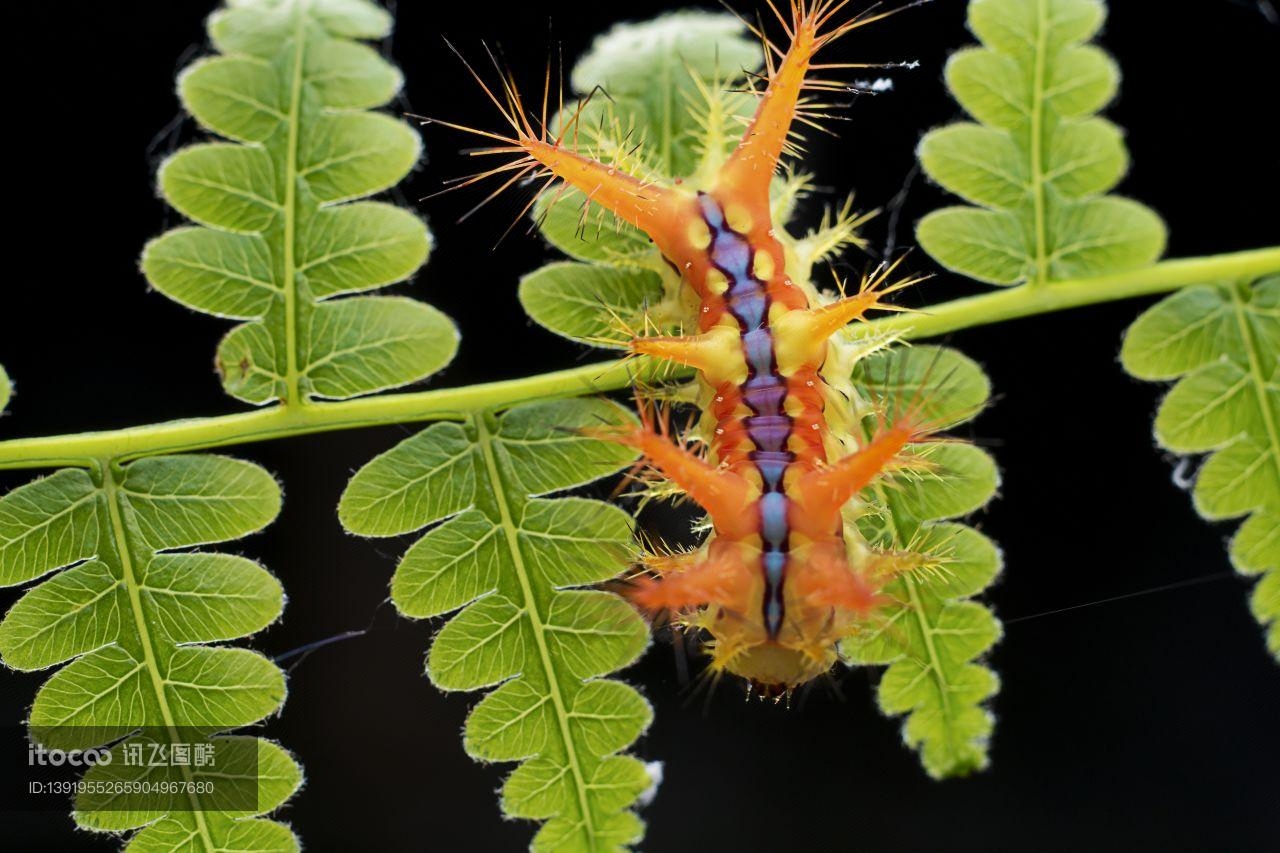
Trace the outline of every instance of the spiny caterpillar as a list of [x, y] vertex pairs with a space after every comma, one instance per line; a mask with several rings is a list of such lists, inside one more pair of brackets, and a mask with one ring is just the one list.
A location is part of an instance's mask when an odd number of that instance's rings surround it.
[[891, 469], [907, 464], [903, 451], [926, 434], [917, 409], [862, 434], [862, 418], [851, 411], [853, 362], [872, 347], [843, 340], [837, 333], [872, 309], [889, 308], [881, 299], [912, 280], [888, 285], [895, 263], [865, 277], [857, 292], [837, 298], [816, 291], [791, 239], [775, 225], [769, 189], [783, 156], [793, 154], [793, 122], [813, 123], [821, 116], [807, 92], [842, 90], [840, 83], [810, 77], [810, 73], [868, 66], [813, 63], [815, 54], [854, 29], [890, 14], [870, 13], [834, 24], [848, 0], [791, 0], [789, 19], [770, 3], [790, 42], [784, 51], [764, 39], [767, 77], [753, 117], [739, 143], [709, 178], [664, 182], [642, 179], [618, 165], [593, 159], [566, 140], [577, 114], [553, 133], [544, 96], [541, 122], [532, 121], [510, 76], [504, 76], [501, 97], [484, 87], [511, 129], [498, 133], [445, 124], [497, 143], [476, 154], [511, 156], [510, 161], [460, 182], [460, 187], [495, 175], [506, 179], [496, 193], [530, 176], [580, 190], [588, 200], [648, 234], [686, 293], [684, 325], [698, 334], [637, 336], [628, 344], [632, 353], [685, 365], [698, 371], [695, 398], [704, 416], [691, 433], [673, 442], [665, 414], [642, 402], [643, 426], [607, 437], [638, 449], [650, 471], [689, 496], [709, 515], [712, 532], [702, 547], [689, 552], [650, 555], [627, 593], [632, 601], [651, 613], [670, 611], [679, 625], [709, 633], [712, 669], [741, 675], [764, 695], [778, 696], [827, 672], [837, 659], [837, 642], [873, 625], [883, 588], [897, 574], [922, 563], [918, 555], [875, 550], [857, 531], [858, 493]]

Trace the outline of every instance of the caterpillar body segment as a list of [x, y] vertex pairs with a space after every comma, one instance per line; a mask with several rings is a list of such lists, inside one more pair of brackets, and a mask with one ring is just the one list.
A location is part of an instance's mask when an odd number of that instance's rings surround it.
[[547, 130], [546, 107], [539, 131], [531, 123], [513, 85], [504, 81], [505, 103], [492, 95], [507, 116], [511, 135], [486, 134], [515, 159], [489, 172], [518, 178], [533, 174], [579, 189], [589, 200], [644, 231], [696, 299], [696, 316], [686, 318], [684, 335], [636, 337], [630, 351], [697, 369], [704, 439], [692, 447], [672, 440], [663, 418], [613, 438], [638, 449], [653, 472], [680, 489], [707, 511], [712, 531], [705, 546], [692, 553], [650, 559], [629, 592], [634, 603], [650, 611], [670, 610], [682, 624], [711, 634], [712, 667], [745, 677], [764, 695], [779, 695], [826, 672], [837, 660], [837, 642], [871, 625], [885, 585], [913, 561], [875, 552], [857, 536], [852, 502], [860, 491], [898, 463], [907, 445], [924, 437], [916, 417], [882, 425], [865, 441], [848, 432], [860, 419], [846, 412], [854, 392], [849, 380], [853, 349], [835, 336], [900, 286], [887, 284], [895, 264], [865, 279], [857, 292], [831, 302], [807, 282], [810, 259], [801, 260], [773, 218], [769, 190], [782, 158], [793, 150], [793, 125], [815, 120], [810, 94], [836, 85], [813, 77], [815, 53], [854, 28], [889, 13], [864, 16], [833, 26], [848, 0], [791, 0], [788, 18], [772, 5], [790, 40], [785, 51], [766, 43], [767, 71], [757, 109], [736, 149], [706, 180], [658, 184], [586, 157]]

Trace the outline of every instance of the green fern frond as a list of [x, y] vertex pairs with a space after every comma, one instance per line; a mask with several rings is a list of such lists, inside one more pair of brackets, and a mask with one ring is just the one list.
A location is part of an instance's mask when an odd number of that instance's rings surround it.
[[968, 25], [986, 47], [962, 49], [947, 62], [946, 82], [959, 103], [980, 123], [958, 123], [928, 133], [919, 145], [918, 158], [930, 178], [977, 207], [951, 207], [928, 214], [919, 224], [916, 237], [927, 252], [948, 269], [991, 284], [1040, 283], [1118, 272], [1152, 264], [1164, 250], [1166, 228], [1156, 214], [1132, 200], [1106, 195], [1127, 172], [1128, 157], [1120, 129], [1095, 114], [1115, 96], [1120, 73], [1111, 57], [1089, 41], [1102, 25], [1106, 9], [1101, 0], [971, 0]]
[[[926, 472], [864, 495], [874, 509], [859, 522], [864, 536], [879, 547], [924, 555], [935, 570], [907, 572], [886, 590], [897, 602], [886, 609], [876, 630], [844, 642], [842, 652], [850, 665], [888, 665], [878, 688], [879, 704], [886, 714], [906, 716], [903, 731], [905, 743], [919, 750], [926, 771], [936, 778], [964, 775], [985, 767], [994, 720], [984, 704], [999, 689], [998, 677], [976, 660], [999, 639], [1002, 627], [987, 607], [971, 600], [994, 580], [1001, 568], [1000, 551], [987, 537], [967, 525], [949, 521], [980, 509], [992, 498], [999, 482], [996, 467], [988, 454], [970, 444], [924, 443], [912, 449], [930, 465]], [[968, 421], [986, 404], [991, 388], [980, 366], [953, 349], [934, 347], [884, 349], [859, 363], [853, 381], [877, 411], [893, 411], [924, 402], [926, 417], [935, 424], [956, 425]]]
[[1280, 661], [1280, 277], [1273, 277], [1251, 284], [1242, 282], [1199, 286], [1176, 293], [1145, 312], [1126, 332], [1121, 359], [1127, 371], [1140, 379], [1177, 383], [1161, 404], [1155, 423], [1155, 437], [1162, 447], [1179, 454], [1210, 454], [1197, 475], [1193, 496], [1196, 509], [1207, 520], [1245, 519], [1230, 543], [1232, 565], [1242, 574], [1261, 577], [1253, 592], [1252, 610], [1267, 632], [1269, 651]]
[[622, 408], [601, 400], [582, 399], [518, 407], [499, 417], [479, 413], [463, 423], [435, 424], [370, 462], [353, 477], [342, 498], [338, 514], [347, 530], [364, 536], [393, 536], [432, 526], [403, 556], [392, 582], [392, 600], [407, 617], [430, 618], [459, 610], [437, 634], [428, 657], [427, 675], [442, 690], [473, 690], [498, 686], [473, 709], [466, 726], [463, 748], [478, 761], [521, 761], [502, 788], [502, 807], [507, 816], [544, 821], [532, 848], [549, 851], [607, 851], [627, 848], [642, 836], [643, 826], [630, 807], [652, 782], [642, 762], [620, 753], [650, 724], [651, 708], [634, 688], [601, 677], [631, 663], [647, 645], [647, 626], [632, 608], [611, 592], [577, 589], [614, 578], [625, 568], [634, 550], [630, 517], [610, 504], [573, 497], [544, 497], [614, 474], [634, 459], [632, 451], [581, 432], [631, 422]]
[[210, 17], [209, 33], [221, 55], [198, 61], [181, 75], [178, 89], [185, 107], [205, 129], [229, 141], [190, 145], [162, 164], [159, 181], [166, 200], [198, 225], [174, 229], [148, 244], [141, 263], [150, 283], [171, 298], [199, 311], [244, 322], [229, 333], [218, 347], [217, 366], [227, 393], [253, 404], [313, 398], [345, 399], [418, 381], [446, 366], [457, 349], [457, 333], [451, 321], [433, 307], [402, 297], [336, 298], [376, 289], [407, 279], [425, 262], [431, 242], [425, 225], [409, 211], [380, 202], [356, 201], [397, 184], [422, 154], [419, 136], [403, 122], [369, 110], [386, 104], [401, 88], [401, 73], [358, 39], [382, 38], [390, 31], [391, 17], [367, 0], [244, 0]]
[[[279, 851], [299, 848], [286, 825], [256, 818], [281, 805], [301, 785], [301, 770], [286, 751], [270, 741], [221, 733], [260, 721], [277, 710], [285, 698], [284, 674], [269, 660], [250, 650], [210, 645], [254, 634], [277, 619], [284, 601], [280, 584], [263, 567], [242, 557], [190, 549], [241, 538], [268, 525], [280, 511], [280, 489], [272, 477], [256, 465], [220, 455], [151, 457], [122, 467], [105, 464], [93, 470], [65, 469], [0, 497], [0, 586], [19, 585], [61, 569], [28, 591], [0, 623], [0, 656], [8, 666], [29, 672], [64, 664], [38, 691], [29, 719], [33, 740], [51, 749], [93, 749], [111, 743], [112, 762], [91, 768], [84, 782], [212, 783], [210, 793], [102, 795], [89, 789], [77, 796], [74, 817], [82, 828], [118, 833], [137, 829], [128, 850]], [[214, 766], [132, 764], [125, 756], [142, 746], [187, 744], [196, 740], [216, 751]]]

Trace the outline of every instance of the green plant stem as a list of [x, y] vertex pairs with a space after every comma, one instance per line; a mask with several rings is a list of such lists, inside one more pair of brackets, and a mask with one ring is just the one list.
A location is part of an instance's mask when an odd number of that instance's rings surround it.
[[[670, 371], [642, 360], [623, 359], [528, 377], [463, 387], [393, 394], [336, 402], [317, 402], [304, 407], [277, 406], [256, 411], [98, 432], [0, 441], [0, 469], [88, 466], [101, 457], [119, 461], [164, 453], [187, 452], [298, 435], [396, 423], [433, 420], [460, 420], [472, 411], [504, 408], [533, 400], [609, 392]], [[1168, 261], [1132, 272], [1094, 278], [1021, 286], [951, 301], [917, 312], [881, 318], [858, 327], [870, 333], [895, 332], [908, 339], [923, 339], [963, 329], [1069, 308], [1172, 291], [1188, 285], [1227, 280], [1251, 280], [1280, 271], [1279, 246], [1210, 257]]]
[[1167, 261], [1135, 271], [1091, 278], [1019, 286], [955, 300], [927, 308], [917, 313], [906, 313], [867, 323], [863, 328], [876, 332], [891, 331], [903, 333], [909, 339], [929, 338], [968, 328], [1077, 307], [1169, 292], [1191, 285], [1221, 281], [1252, 281], [1280, 270], [1280, 246], [1209, 257]]
[[81, 466], [96, 455], [121, 461], [153, 455], [222, 447], [299, 435], [414, 421], [461, 420], [474, 411], [505, 408], [534, 400], [602, 393], [630, 385], [636, 378], [653, 378], [659, 373], [653, 366], [638, 360], [618, 360], [517, 379], [453, 388], [394, 394], [336, 402], [314, 402], [304, 407], [275, 406], [248, 412], [212, 417], [187, 419], [116, 430], [0, 442], [0, 468]]

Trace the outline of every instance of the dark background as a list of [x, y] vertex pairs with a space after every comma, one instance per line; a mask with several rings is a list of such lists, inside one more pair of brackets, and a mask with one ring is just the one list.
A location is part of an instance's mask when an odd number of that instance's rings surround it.
[[[665, 762], [665, 783], [645, 815], [649, 850], [1259, 851], [1280, 849], [1280, 676], [1246, 607], [1248, 584], [1224, 578], [1012, 623], [990, 658], [1003, 680], [990, 770], [971, 779], [932, 783], [900, 742], [899, 723], [874, 709], [868, 673], [849, 673], [788, 709], [744, 703], [738, 689], [725, 685], [706, 707], [680, 683], [671, 647], [660, 644], [624, 675], [653, 701], [658, 717], [636, 752]], [[108, 428], [234, 410], [211, 369], [215, 343], [228, 326], [149, 294], [135, 266], [142, 243], [178, 221], [155, 196], [151, 175], [162, 156], [199, 133], [179, 116], [172, 82], [175, 71], [206, 50], [203, 2], [43, 5], [12, 31], [32, 34], [41, 57], [10, 73], [11, 178], [31, 185], [9, 194], [11, 268], [0, 313], [0, 356], [20, 391], [0, 426], [2, 437]], [[232, 546], [266, 563], [282, 580], [290, 598], [283, 620], [250, 642], [272, 656], [353, 628], [369, 634], [321, 649], [292, 669], [288, 704], [264, 729], [300, 756], [308, 783], [282, 810], [310, 850], [518, 850], [526, 846], [532, 827], [501, 820], [494, 792], [508, 768], [477, 766], [462, 753], [459, 730], [476, 695], [441, 695], [422, 676], [423, 654], [437, 625], [399, 620], [386, 600], [388, 578], [404, 543], [355, 540], [342, 534], [333, 509], [348, 475], [412, 430], [398, 426], [235, 449], [274, 471], [286, 485], [285, 511], [269, 533]], [[1004, 547], [1008, 570], [986, 598], [1006, 620], [1225, 572], [1227, 527], [1201, 523], [1149, 433], [1159, 389], [1126, 378], [1115, 361], [1122, 330], [1150, 300], [1097, 307], [958, 333], [949, 340], [987, 366], [999, 397], [972, 430], [1004, 467], [1002, 495], [975, 521]], [[1158, 4], [1116, 1], [1101, 41], [1124, 66], [1123, 94], [1108, 114], [1127, 129], [1135, 166], [1121, 190], [1161, 211], [1171, 228], [1170, 256], [1202, 255], [1278, 243], [1276, 130], [1280, 33], [1251, 2], [1216, 0]], [[418, 204], [440, 246], [421, 278], [400, 290], [430, 301], [456, 318], [465, 335], [460, 356], [433, 385], [457, 385], [566, 367], [596, 356], [529, 326], [514, 301], [517, 278], [555, 255], [519, 230], [494, 253], [490, 248], [521, 203], [514, 195], [460, 226], [454, 221], [477, 197], [446, 196]], [[897, 73], [895, 93], [857, 99], [840, 141], [817, 140], [813, 161], [822, 182], [881, 206], [902, 189], [920, 133], [959, 116], [939, 81], [946, 54], [968, 41], [961, 0], [939, 0], [842, 41], [840, 61], [920, 59], [918, 71]], [[512, 13], [502, 4], [401, 2], [390, 52], [409, 80], [400, 109], [487, 127], [497, 120], [439, 38], [447, 33], [474, 57], [482, 38], [498, 44], [530, 85], [539, 80], [551, 32], [572, 58], [616, 18], [645, 18], [670, 4], [644, 0], [579, 9], [555, 2]], [[75, 832], [66, 812], [5, 815], [0, 848], [107, 851], [114, 842]], [[429, 162], [402, 187], [410, 204], [466, 169], [457, 135], [428, 127]], [[0, 724], [18, 723], [47, 673], [0, 676]], [[919, 179], [909, 191], [898, 240], [910, 242], [910, 224], [945, 198]], [[928, 301], [978, 289], [943, 276], [920, 289]], [[30, 478], [19, 472], [0, 475], [3, 489]], [[883, 217], [869, 231], [880, 244], [888, 237]]]

